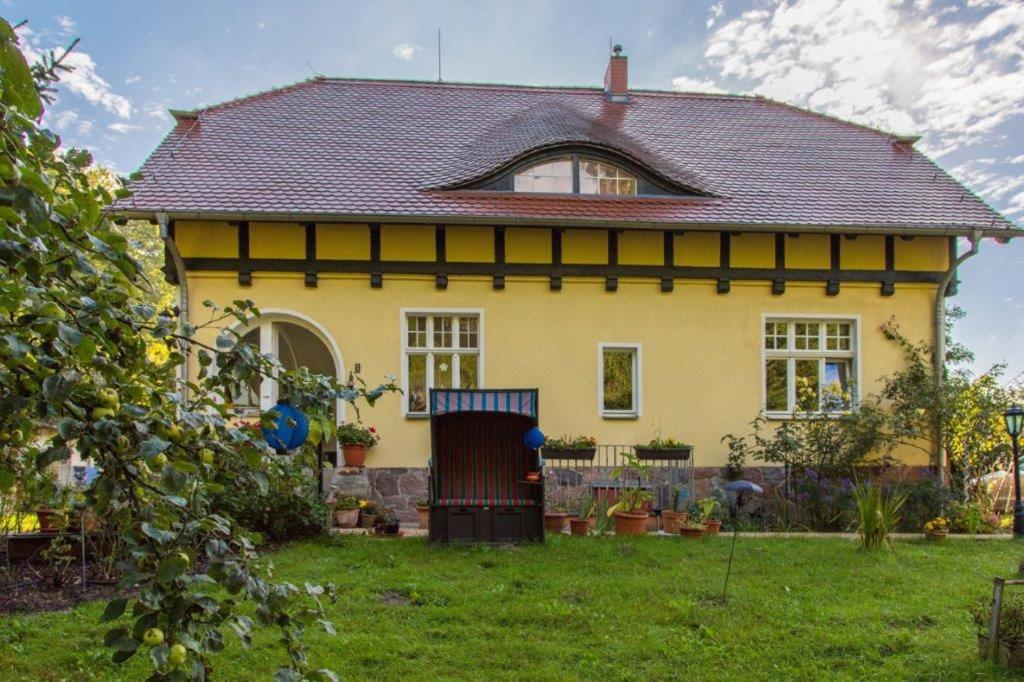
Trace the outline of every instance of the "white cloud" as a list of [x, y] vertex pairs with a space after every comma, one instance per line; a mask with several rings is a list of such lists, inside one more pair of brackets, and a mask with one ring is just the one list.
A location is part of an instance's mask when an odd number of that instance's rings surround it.
[[1024, 163], [1024, 154], [1021, 154], [1008, 159], [1007, 158], [1007, 162], [1011, 164], [1020, 164]]
[[724, 92], [713, 80], [707, 79], [703, 80], [682, 76], [672, 78], [672, 84], [673, 90], [687, 92], [698, 92], [719, 93]]
[[939, 16], [923, 0], [912, 5], [896, 0], [776, 0], [765, 8], [748, 11], [712, 31], [705, 54], [710, 65], [717, 68], [721, 77], [740, 80], [759, 93], [894, 131], [924, 134], [922, 147], [937, 156], [992, 138], [998, 125], [1024, 112], [1024, 70], [1018, 67], [1024, 56], [1024, 4], [997, 0], [972, 7], [972, 17], [959, 20], [960, 14]]
[[257, 27], [258, 29], [262, 29], [266, 26], [265, 25], [263, 21], [261, 21], [257, 23]]
[[393, 56], [399, 59], [408, 61], [414, 59], [417, 52], [423, 48], [419, 45], [408, 43], [401, 43], [396, 45], [395, 45], [392, 51]]
[[128, 77], [124, 79], [125, 84], [133, 84], [141, 81], [141, 76], [135, 75]]
[[711, 6], [709, 9], [709, 15], [705, 26], [710, 29], [724, 12], [724, 1], [719, 1]]
[[69, 17], [65, 15], [57, 15], [56, 20], [61, 29], [62, 33], [66, 35], [71, 33], [75, 30], [76, 26], [75, 22]]
[[44, 125], [51, 127], [59, 133], [64, 134], [68, 132], [73, 131], [80, 135], [87, 135], [91, 132], [93, 125], [92, 120], [82, 118], [78, 112], [72, 109], [63, 109], [52, 114], [48, 112], [45, 118]]
[[143, 128], [137, 125], [119, 122], [115, 122], [107, 125], [107, 129], [118, 134], [126, 134]]

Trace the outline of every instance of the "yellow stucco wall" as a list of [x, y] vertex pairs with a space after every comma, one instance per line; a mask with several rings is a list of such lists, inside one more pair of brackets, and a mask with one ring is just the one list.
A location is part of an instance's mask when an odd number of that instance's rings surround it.
[[871, 235], [861, 235], [854, 239], [848, 239], [844, 237], [841, 241], [840, 262], [842, 269], [885, 270], [885, 248], [884, 237]]
[[731, 250], [730, 263], [732, 267], [745, 268], [775, 268], [775, 259], [774, 234], [766, 233], [749, 233], [731, 236]]
[[506, 261], [512, 263], [549, 263], [551, 259], [551, 235], [549, 230], [530, 228], [506, 228], [505, 236]]
[[435, 261], [435, 229], [433, 225], [381, 225], [381, 260], [428, 261]]
[[249, 227], [249, 250], [251, 258], [268, 258], [301, 259], [305, 258], [305, 227], [297, 223], [250, 222]]
[[804, 234], [797, 237], [786, 236], [786, 267], [800, 269], [829, 269], [831, 264], [830, 239], [828, 235]]
[[475, 227], [449, 226], [446, 230], [446, 254], [448, 262], [494, 262], [494, 238], [493, 229], [489, 227]]
[[708, 267], [717, 267], [720, 263], [720, 235], [716, 232], [688, 232], [675, 236], [674, 247], [675, 264], [681, 266]]
[[912, 240], [906, 240], [899, 238], [894, 239], [894, 266], [898, 270], [935, 271], [947, 269], [948, 259], [948, 239], [938, 237], [917, 237]]
[[231, 258], [238, 258], [238, 237], [237, 228], [225, 222], [215, 222], [185, 221], [175, 221], [175, 239], [182, 257]]
[[608, 236], [605, 230], [564, 230], [562, 237], [562, 262], [566, 264], [603, 264], [608, 262]]
[[663, 233], [659, 231], [628, 230], [621, 232], [618, 236], [618, 263], [625, 265], [662, 265], [664, 261], [664, 242]]
[[[371, 289], [365, 275], [321, 275], [318, 289], [305, 288], [301, 275], [256, 273], [251, 287], [240, 288], [234, 273], [192, 273], [189, 278], [192, 310], [207, 298], [223, 304], [240, 297], [253, 298], [262, 309], [291, 309], [323, 325], [340, 348], [347, 369], [361, 362], [363, 377], [372, 384], [388, 374], [401, 375], [401, 309], [405, 307], [480, 309], [482, 313], [484, 387], [539, 387], [541, 427], [549, 434], [591, 433], [603, 444], [626, 444], [648, 440], [658, 432], [694, 443], [697, 466], [723, 465], [727, 452], [719, 441], [726, 432], [747, 433], [747, 422], [760, 411], [762, 316], [767, 313], [802, 315], [846, 315], [860, 319], [861, 386], [874, 391], [878, 378], [901, 367], [900, 348], [883, 337], [879, 327], [894, 315], [910, 340], [929, 340], [933, 286], [897, 285], [895, 296], [882, 298], [877, 284], [843, 284], [838, 296], [826, 297], [823, 284], [788, 283], [784, 296], [771, 296], [769, 283], [734, 282], [728, 295], [717, 294], [713, 283], [677, 282], [674, 292], [662, 295], [648, 280], [621, 280], [617, 293], [605, 293], [602, 280], [566, 278], [562, 292], [551, 292], [546, 278], [509, 277], [505, 291], [494, 291], [489, 277], [451, 277], [448, 290], [437, 290], [432, 277], [385, 276], [383, 289]], [[642, 416], [634, 420], [606, 420], [599, 417], [597, 357], [599, 342], [642, 343]], [[429, 421], [403, 418], [399, 395], [390, 395], [364, 411], [364, 421], [377, 427], [384, 439], [367, 460], [370, 466], [424, 466], [429, 453]], [[905, 454], [910, 464], [926, 464], [926, 456], [916, 451]]]
[[370, 260], [370, 237], [369, 226], [365, 224], [331, 224], [317, 223], [317, 257], [332, 260]]

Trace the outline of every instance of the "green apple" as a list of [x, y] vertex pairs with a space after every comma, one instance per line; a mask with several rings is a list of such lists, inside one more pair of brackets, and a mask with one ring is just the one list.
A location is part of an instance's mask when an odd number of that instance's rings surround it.
[[66, 312], [55, 302], [49, 301], [44, 303], [37, 309], [37, 313], [39, 316], [51, 318], [58, 320], [62, 320], [66, 319]]
[[163, 467], [167, 462], [168, 460], [166, 455], [162, 453], [159, 453], [151, 458], [150, 462], [154, 467], [159, 468]]
[[200, 458], [203, 464], [208, 465], [213, 465], [215, 458], [215, 453], [209, 448], [204, 448], [200, 450]]
[[178, 556], [186, 565], [186, 566], [190, 564], [190, 558], [188, 554], [184, 552], [180, 552], [179, 551]]
[[170, 647], [170, 651], [168, 656], [168, 660], [173, 666], [177, 666], [181, 664], [185, 661], [187, 654], [186, 648], [180, 644], [175, 644]]
[[111, 417], [114, 413], [114, 410], [108, 407], [96, 407], [92, 410], [91, 415], [92, 419], [97, 420]]
[[156, 646], [164, 642], [164, 633], [159, 628], [155, 628], [150, 628], [145, 631], [143, 637], [143, 641], [149, 646]]
[[100, 402], [109, 407], [113, 407], [119, 404], [119, 396], [116, 390], [106, 387], [98, 391], [97, 396]]

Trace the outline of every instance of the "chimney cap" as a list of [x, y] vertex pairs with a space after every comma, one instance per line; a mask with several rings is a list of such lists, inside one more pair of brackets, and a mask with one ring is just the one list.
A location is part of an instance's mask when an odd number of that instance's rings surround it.
[[615, 44], [612, 49], [612, 53], [613, 52], [615, 56], [620, 56], [621, 53], [623, 49], [621, 44]]

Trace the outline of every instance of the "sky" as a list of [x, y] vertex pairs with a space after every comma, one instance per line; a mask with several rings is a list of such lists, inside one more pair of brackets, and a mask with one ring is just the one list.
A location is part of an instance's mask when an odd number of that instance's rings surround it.
[[[407, 2], [268, 1], [144, 2], [1, 0], [0, 13], [11, 22], [29, 21], [19, 33], [29, 56], [82, 39], [68, 60], [73, 66], [44, 122], [68, 145], [91, 149], [97, 161], [125, 175], [137, 169], [172, 126], [167, 108], [190, 109], [302, 80], [314, 75], [437, 80], [438, 72], [437, 30], [441, 29], [441, 77], [451, 81], [598, 86], [602, 81], [610, 40], [625, 47], [631, 87], [759, 94], [896, 132], [922, 135], [918, 147], [1018, 225], [1024, 224], [1024, 0], [637, 0], [555, 2], [551, 0]], [[968, 311], [955, 335], [976, 353], [975, 370], [1007, 362], [1007, 380], [1024, 372], [1024, 241], [1004, 245], [985, 240], [980, 253], [962, 266], [960, 293], [952, 301]]]

